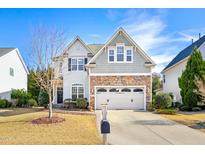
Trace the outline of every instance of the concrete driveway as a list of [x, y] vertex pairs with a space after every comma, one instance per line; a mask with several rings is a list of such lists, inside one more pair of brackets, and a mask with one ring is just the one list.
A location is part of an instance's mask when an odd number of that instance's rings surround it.
[[[111, 125], [111, 134], [108, 135], [108, 143], [110, 144], [121, 145], [125, 144], [129, 145], [140, 144], [146, 145], [149, 144], [154, 145], [152, 144], [160, 145], [175, 144], [173, 145], [180, 144], [205, 144], [205, 133], [193, 129], [186, 126], [164, 118], [159, 115], [148, 112], [139, 111], [125, 110], [108, 110], [108, 119]], [[101, 117], [101, 111], [96, 111], [98, 128], [100, 123]]]

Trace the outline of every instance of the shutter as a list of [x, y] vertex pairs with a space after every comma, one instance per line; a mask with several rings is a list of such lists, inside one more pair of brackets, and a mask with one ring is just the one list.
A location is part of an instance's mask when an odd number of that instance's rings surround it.
[[69, 58], [68, 61], [68, 71], [71, 71], [71, 58]]
[[[84, 61], [85, 66], [87, 64], [87, 60], [89, 59], [85, 58]], [[85, 69], [86, 72], [86, 67], [84, 67]]]

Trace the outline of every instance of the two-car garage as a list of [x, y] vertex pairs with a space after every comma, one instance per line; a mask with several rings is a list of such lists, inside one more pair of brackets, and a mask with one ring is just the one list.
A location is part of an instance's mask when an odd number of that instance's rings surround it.
[[108, 104], [108, 109], [125, 109], [140, 110], [144, 110], [146, 109], [145, 96], [145, 87], [130, 87], [126, 86], [128, 87], [96, 87], [96, 102], [95, 100], [96, 105], [96, 109], [101, 109], [102, 104]]

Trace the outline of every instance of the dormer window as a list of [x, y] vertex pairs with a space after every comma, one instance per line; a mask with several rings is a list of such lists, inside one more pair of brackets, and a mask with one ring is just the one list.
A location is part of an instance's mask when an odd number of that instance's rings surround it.
[[117, 62], [123, 62], [124, 60], [124, 46], [117, 46]]

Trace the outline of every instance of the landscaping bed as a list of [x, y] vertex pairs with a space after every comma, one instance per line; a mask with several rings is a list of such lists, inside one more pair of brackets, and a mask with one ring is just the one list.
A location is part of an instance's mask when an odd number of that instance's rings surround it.
[[95, 115], [81, 115], [62, 113], [58, 112], [58, 113], [54, 112], [52, 117], [59, 117], [65, 119], [63, 122], [50, 124], [43, 124], [37, 125], [32, 123], [33, 120], [48, 116], [48, 110], [38, 110], [30, 108], [29, 109], [25, 108], [15, 108], [13, 109], [6, 109], [0, 110], [0, 144], [12, 144], [16, 145], [21, 144], [32, 144], [36, 145], [43, 144], [75, 144], [79, 145], [84, 144], [102, 144], [101, 138], [98, 132], [96, 125], [96, 119]]

